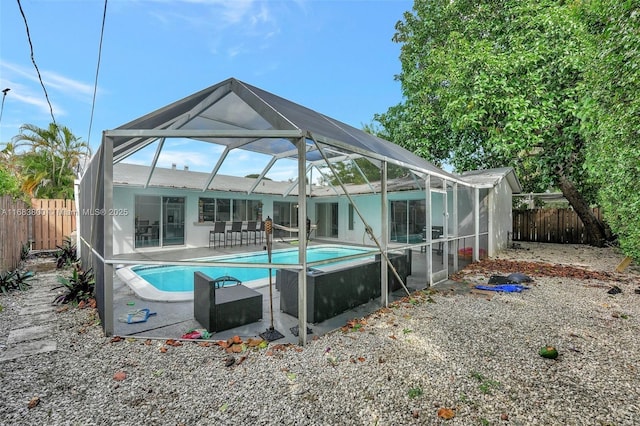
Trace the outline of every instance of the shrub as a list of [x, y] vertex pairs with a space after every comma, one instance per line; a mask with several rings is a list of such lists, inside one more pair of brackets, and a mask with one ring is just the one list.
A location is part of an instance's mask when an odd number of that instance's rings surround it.
[[88, 301], [93, 298], [95, 286], [95, 280], [93, 272], [91, 268], [86, 271], [82, 271], [80, 264], [76, 263], [72, 271], [72, 275], [68, 277], [59, 276], [58, 280], [62, 285], [53, 289], [64, 288], [66, 292], [55, 297], [52, 303], [55, 304], [78, 303], [82, 301]]
[[7, 294], [11, 291], [16, 290], [24, 291], [28, 289], [30, 285], [27, 281], [34, 277], [34, 273], [30, 271], [21, 272], [21, 271], [16, 269], [16, 270], [0, 273], [0, 291], [5, 294]]
[[70, 266], [78, 261], [76, 247], [76, 245], [72, 242], [70, 237], [65, 237], [62, 246], [55, 246], [59, 249], [56, 253], [56, 265], [58, 269], [65, 267]]

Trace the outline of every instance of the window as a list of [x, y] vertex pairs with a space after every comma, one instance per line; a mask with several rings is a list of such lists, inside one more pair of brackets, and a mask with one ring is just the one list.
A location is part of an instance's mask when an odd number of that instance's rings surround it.
[[262, 204], [261, 200], [233, 200], [233, 216], [234, 220], [243, 221], [252, 221], [259, 220], [259, 216], [261, 216]]
[[203, 222], [229, 221], [231, 217], [231, 200], [227, 199], [205, 198], [200, 198], [198, 204], [198, 222], [202, 223]]
[[354, 230], [354, 208], [352, 204], [349, 204], [348, 213], [348, 230]]

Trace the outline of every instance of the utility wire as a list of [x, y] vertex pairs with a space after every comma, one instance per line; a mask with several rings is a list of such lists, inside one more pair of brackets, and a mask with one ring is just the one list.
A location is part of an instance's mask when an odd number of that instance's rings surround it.
[[53, 112], [53, 108], [49, 99], [47, 91], [43, 81], [39, 70], [35, 60], [33, 46], [30, 35], [29, 27], [27, 21], [26, 17], [22, 8], [20, 0], [17, 0], [18, 5], [25, 24], [26, 31], [28, 42], [30, 46], [31, 59], [34, 66], [36, 70], [39, 80], [44, 92], [46, 100], [49, 106], [50, 112], [52, 118], [52, 122], [57, 125]]
[[96, 71], [92, 104], [88, 134], [87, 141], [87, 145], [90, 145], [91, 132], [95, 107], [99, 73], [104, 33], [106, 17], [107, 7], [108, 0], [105, 0], [104, 7], [102, 23], [100, 39], [97, 64]]

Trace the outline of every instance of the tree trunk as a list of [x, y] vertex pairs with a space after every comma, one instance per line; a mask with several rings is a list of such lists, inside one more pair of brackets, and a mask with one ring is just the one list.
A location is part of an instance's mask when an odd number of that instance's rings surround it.
[[599, 247], [603, 247], [607, 239], [604, 225], [597, 219], [592, 210], [578, 191], [572, 181], [568, 179], [564, 176], [560, 176], [559, 182], [560, 188], [564, 196], [568, 201], [582, 221], [586, 231], [590, 237], [591, 245]]

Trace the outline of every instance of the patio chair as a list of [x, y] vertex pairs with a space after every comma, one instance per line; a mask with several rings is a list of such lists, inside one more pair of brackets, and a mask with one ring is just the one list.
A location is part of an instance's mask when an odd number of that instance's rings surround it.
[[222, 277], [215, 280], [199, 271], [194, 273], [194, 301], [193, 306], [195, 319], [206, 329], [210, 332], [218, 332], [238, 327], [262, 320], [262, 308], [263, 298], [262, 294], [241, 284], [224, 287], [217, 287], [215, 282], [223, 278], [233, 278], [231, 277]]
[[[249, 234], [252, 233], [253, 235], [254, 244], [257, 244], [257, 232], [259, 232], [257, 228], [257, 222], [255, 221], [250, 221], [248, 222], [247, 223], [247, 227], [241, 231], [241, 232], [243, 236], [246, 232], [246, 238], [247, 244], [248, 246], [249, 240]], [[241, 242], [242, 240], [242, 235], [241, 237]]]
[[227, 239], [231, 239], [231, 246], [234, 246], [233, 245], [236, 240], [236, 236], [240, 236], [240, 244], [242, 244], [242, 221], [233, 221], [230, 229], [226, 231], [225, 244], [226, 247], [226, 243]]
[[225, 231], [226, 227], [226, 223], [222, 221], [214, 222], [214, 229], [209, 231], [209, 248], [211, 248], [211, 244], [213, 241], [214, 249], [217, 241], [219, 247], [220, 242], [223, 242], [226, 247]]
[[258, 235], [260, 239], [260, 243], [262, 244], [264, 238], [266, 238], [265, 233], [265, 223], [266, 222], [263, 221], [259, 222], [260, 226], [260, 227], [256, 229], [257, 235]]
[[232, 283], [236, 285], [239, 285], [243, 282], [238, 279], [234, 277], [230, 276], [226, 275], [228, 276], [223, 276], [216, 279], [212, 281], [215, 287], [216, 288], [220, 288], [225, 287], [226, 282], [227, 283]]

